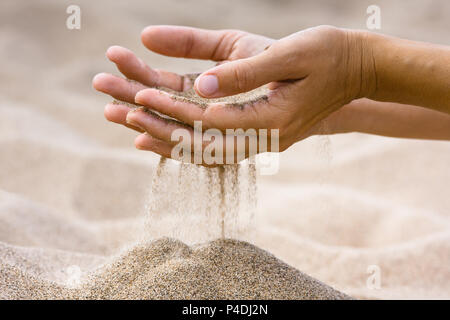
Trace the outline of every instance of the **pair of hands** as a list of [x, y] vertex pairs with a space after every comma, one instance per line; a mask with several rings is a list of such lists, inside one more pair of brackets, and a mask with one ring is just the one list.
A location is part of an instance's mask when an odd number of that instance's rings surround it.
[[[191, 89], [192, 83], [182, 76], [167, 71], [152, 69], [127, 49], [116, 46], [108, 48], [107, 55], [125, 77], [139, 82], [129, 82], [122, 78], [102, 73], [93, 78], [93, 87], [119, 100], [141, 105], [170, 116], [192, 126], [195, 120], [202, 120], [203, 129], [214, 128], [223, 131], [233, 128], [252, 129], [279, 129], [279, 150], [283, 151], [296, 142], [318, 132], [324, 126], [320, 124], [329, 114], [364, 94], [363, 90], [369, 90], [361, 82], [364, 64], [361, 60], [363, 47], [360, 38], [350, 31], [324, 26], [308, 29], [277, 41], [269, 38], [233, 30], [212, 31], [185, 27], [165, 26], [153, 26], [145, 29], [141, 36], [143, 44], [152, 51], [169, 56], [212, 60], [223, 63], [205, 72], [195, 81], [194, 88], [199, 95], [208, 98], [216, 98], [248, 91], [267, 84], [270, 90], [267, 99], [246, 106], [242, 109], [229, 107], [216, 103], [204, 109], [194, 104], [171, 99], [170, 94], [162, 94], [156, 89], [147, 87], [163, 86], [178, 91]], [[133, 112], [126, 105], [108, 104], [105, 109], [105, 118], [144, 133], [136, 138], [135, 144], [138, 149], [153, 151], [170, 158], [172, 149], [179, 141], [171, 141], [171, 133], [181, 126], [173, 122], [169, 122], [140, 110]]]
[[[122, 78], [108, 74], [98, 74], [93, 80], [93, 87], [119, 100], [144, 106], [181, 121], [192, 127], [195, 121], [201, 120], [203, 129], [215, 128], [223, 132], [227, 129], [279, 129], [279, 151], [283, 151], [296, 142], [314, 134], [326, 134], [353, 131], [412, 137], [418, 132], [417, 125], [425, 118], [431, 123], [439, 119], [442, 130], [430, 134], [430, 128], [425, 127], [423, 137], [448, 139], [450, 135], [448, 128], [449, 117], [417, 107], [392, 104], [388, 105], [361, 98], [375, 95], [379, 80], [376, 73], [373, 49], [366, 33], [324, 26], [308, 29], [278, 40], [234, 30], [224, 30], [216, 31], [174, 26], [150, 26], [141, 33], [142, 42], [149, 50], [168, 56], [211, 60], [219, 62], [217, 66], [201, 74], [193, 85], [189, 79], [171, 72], [151, 68], [129, 50], [118, 46], [109, 47], [107, 56], [126, 78], [138, 81], [130, 82]], [[171, 158], [172, 150], [178, 142], [171, 139], [174, 130], [186, 127], [139, 110], [131, 112], [126, 105], [108, 104], [105, 109], [105, 117], [110, 121], [124, 125], [142, 133], [134, 142], [138, 149], [152, 151]], [[232, 108], [220, 103], [210, 103], [206, 109], [188, 102], [172, 99], [171, 94], [150, 87], [162, 86], [177, 91], [185, 91], [194, 88], [199, 95], [208, 98], [222, 97], [252, 90], [265, 84], [269, 87], [268, 99], [249, 104], [242, 108]], [[393, 116], [394, 122], [385, 115]]]

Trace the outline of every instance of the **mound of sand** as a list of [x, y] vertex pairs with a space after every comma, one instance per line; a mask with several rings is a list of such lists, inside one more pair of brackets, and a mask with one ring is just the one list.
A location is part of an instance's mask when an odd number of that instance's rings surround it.
[[163, 238], [149, 242], [138, 244], [109, 261], [97, 269], [84, 276], [80, 284], [74, 288], [70, 282], [45, 281], [35, 276], [39, 271], [21, 269], [14, 265], [2, 263], [2, 270], [0, 274], [1, 283], [8, 285], [0, 288], [4, 298], [56, 298], [95, 299], [348, 299], [349, 297], [314, 279], [277, 259], [273, 255], [246, 242], [224, 239], [190, 247], [180, 241], [168, 238]]

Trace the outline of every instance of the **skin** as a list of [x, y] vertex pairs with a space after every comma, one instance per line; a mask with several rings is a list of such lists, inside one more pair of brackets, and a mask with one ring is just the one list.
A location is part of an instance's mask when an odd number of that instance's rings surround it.
[[[392, 38], [366, 32], [341, 29], [325, 26], [308, 29], [278, 40], [234, 30], [222, 30], [216, 31], [174, 26], [150, 26], [141, 33], [142, 42], [150, 50], [167, 56], [213, 60], [218, 62], [217, 66], [203, 73], [195, 82], [194, 88], [199, 95], [209, 98], [227, 96], [251, 90], [265, 84], [269, 86], [268, 100], [246, 105], [242, 108], [231, 108], [219, 103], [210, 104], [205, 110], [194, 104], [173, 100], [169, 94], [150, 87], [163, 86], [178, 91], [191, 89], [193, 85], [182, 76], [162, 70], [152, 69], [127, 49], [116, 46], [110, 47], [106, 54], [124, 76], [142, 84], [130, 83], [123, 78], [103, 73], [93, 79], [94, 88], [117, 99], [145, 106], [177, 119], [191, 126], [195, 120], [202, 120], [203, 129], [214, 128], [224, 132], [228, 128], [279, 129], [280, 152], [293, 144], [312, 135], [359, 132], [393, 137], [450, 140], [450, 49], [446, 47]], [[142, 133], [134, 142], [138, 149], [153, 151], [170, 158], [172, 149], [179, 141], [171, 141], [171, 133], [181, 126], [139, 110], [131, 112], [125, 105], [108, 104], [105, 108], [105, 117], [110, 121], [124, 125]], [[213, 94], [201, 89], [204, 76], [216, 76], [218, 87]], [[242, 151], [234, 149], [236, 154]]]

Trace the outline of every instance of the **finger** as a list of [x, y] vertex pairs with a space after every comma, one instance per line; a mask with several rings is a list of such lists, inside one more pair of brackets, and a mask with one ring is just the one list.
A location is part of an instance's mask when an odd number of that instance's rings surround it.
[[173, 146], [166, 142], [153, 137], [146, 133], [144, 133], [135, 138], [135, 145], [137, 149], [142, 150], [151, 151], [159, 154], [167, 158], [171, 158], [171, 153]]
[[166, 87], [178, 91], [185, 89], [185, 78], [175, 73], [159, 70], [152, 69], [140, 59], [130, 50], [119, 46], [111, 46], [106, 53], [108, 59], [115, 63], [122, 74], [124, 74], [126, 78], [137, 81], [149, 87], [160, 86]]
[[123, 125], [129, 128], [139, 132], [143, 132], [145, 131], [137, 126], [135, 126], [130, 124], [126, 122], [127, 114], [132, 109], [124, 105], [114, 104], [107, 104], [105, 107], [104, 111], [104, 115], [107, 120], [115, 123]]
[[[135, 143], [136, 147], [140, 150], [152, 151], [166, 158], [170, 158], [178, 161], [182, 160], [183, 162], [194, 163], [194, 155], [191, 153], [181, 159], [176, 158], [174, 159], [172, 153], [173, 147], [169, 144], [163, 141], [157, 139], [153, 137], [146, 133], [140, 135], [135, 139]], [[216, 167], [216, 164], [208, 164], [204, 162], [196, 163], [206, 167]]]
[[[286, 61], [282, 61], [279, 55], [273, 54], [271, 50], [267, 50], [253, 57], [232, 61], [228, 63], [217, 66], [205, 72], [196, 79], [194, 86], [197, 93], [201, 96], [209, 98], [214, 98], [227, 96], [249, 91], [271, 82], [289, 79], [292, 73], [286, 66]], [[300, 73], [294, 77], [303, 77]]]
[[96, 75], [93, 79], [92, 83], [94, 88], [99, 91], [107, 94], [113, 97], [118, 100], [127, 102], [135, 104], [134, 98], [137, 92], [147, 88], [147, 87], [140, 83], [136, 82], [126, 81], [128, 80], [109, 74], [105, 73], [101, 73]]
[[144, 45], [149, 49], [155, 52], [169, 56], [202, 59], [207, 59], [217, 61], [226, 60], [232, 51], [234, 44], [247, 33], [233, 30], [209, 30], [187, 27], [158, 25], [160, 26], [150, 26], [144, 29], [141, 34], [141, 39]]
[[[178, 155], [172, 153], [174, 147], [170, 144], [166, 142], [153, 137], [147, 133], [145, 133], [138, 136], [135, 140], [135, 145], [137, 149], [142, 150], [151, 151], [156, 153], [164, 157], [169, 158], [180, 161], [190, 163], [195, 163], [194, 158], [194, 154], [190, 152], [187, 153], [181, 157]], [[199, 164], [212, 167], [213, 166], [205, 164], [201, 161], [195, 164]]]
[[193, 103], [183, 101], [171, 94], [164, 91], [151, 88], [138, 92], [135, 97], [135, 102], [173, 118], [177, 119], [186, 124], [193, 126], [195, 121], [202, 120], [204, 111], [202, 107]]
[[228, 129], [240, 128], [244, 129], [253, 128], [268, 128], [270, 118], [273, 113], [268, 102], [269, 97], [261, 97], [261, 100], [256, 102], [249, 102], [240, 106], [229, 105], [225, 103], [211, 103], [201, 106], [192, 102], [183, 101], [179, 97], [161, 90], [151, 89], [146, 89], [136, 94], [135, 101], [138, 103], [163, 114], [167, 115], [193, 127], [195, 121], [201, 121], [202, 130], [213, 128], [224, 132]]
[[166, 158], [170, 158], [175, 160], [189, 163], [193, 163], [202, 165], [206, 167], [214, 167], [218, 164], [208, 164], [202, 161], [194, 161], [195, 158], [193, 153], [187, 153], [184, 157], [184, 154], [181, 158], [177, 155], [172, 154], [173, 149], [172, 145], [166, 142], [153, 137], [147, 133], [145, 133], [138, 136], [135, 140], [135, 144], [136, 148], [140, 150], [151, 151], [156, 153]]
[[186, 131], [190, 138], [190, 141], [194, 142], [194, 131], [191, 127], [172, 121], [162, 118], [155, 114], [152, 114], [143, 110], [137, 109], [128, 113], [126, 117], [126, 122], [130, 125], [141, 128], [143, 130], [148, 133], [153, 137], [166, 142], [173, 145], [178, 143], [180, 141], [172, 139], [172, 134], [175, 130], [180, 129], [188, 130]]

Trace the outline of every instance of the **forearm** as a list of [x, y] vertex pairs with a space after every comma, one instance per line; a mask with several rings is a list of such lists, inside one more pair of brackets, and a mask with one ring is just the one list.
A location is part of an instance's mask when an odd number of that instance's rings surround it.
[[450, 47], [399, 39], [372, 33], [364, 33], [370, 48], [371, 54], [367, 55], [372, 61], [373, 67], [367, 77], [375, 77], [375, 89], [368, 93], [368, 98], [379, 101], [387, 101], [420, 106], [444, 112], [450, 113]]
[[326, 121], [327, 132], [333, 134], [337, 133], [358, 132], [386, 136], [402, 138], [429, 139], [442, 140], [450, 140], [450, 115], [445, 113], [416, 106], [395, 103], [374, 101], [367, 99], [358, 99], [343, 107], [329, 116]]

